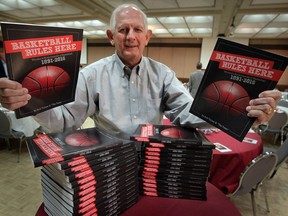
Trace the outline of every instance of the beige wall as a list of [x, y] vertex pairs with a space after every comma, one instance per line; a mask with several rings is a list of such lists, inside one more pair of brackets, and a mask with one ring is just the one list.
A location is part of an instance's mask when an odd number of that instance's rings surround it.
[[[288, 67], [286, 67], [286, 69], [278, 82], [278, 85], [286, 85], [284, 86], [288, 85]], [[266, 51], [277, 54], [284, 56], [287, 56], [288, 58], [288, 50], [278, 50], [270, 49], [266, 49]]]
[[[200, 48], [196, 48], [190, 47], [186, 48], [178, 47], [147, 47], [144, 53], [144, 55], [153, 59], [159, 61], [168, 66], [176, 72], [178, 78], [189, 78], [190, 73], [196, 69], [195, 66], [198, 61], [199, 61], [200, 57]], [[114, 53], [114, 47], [98, 47], [92, 46], [94, 47], [88, 47], [88, 64], [89, 64], [97, 60], [110, 55]]]
[[[185, 39], [174, 40], [164, 39], [154, 40], [149, 43], [154, 45], [152, 46], [146, 47], [144, 54], [145, 56], [150, 57], [165, 64], [173, 69], [176, 73], [178, 78], [185, 82], [188, 80], [190, 73], [196, 69], [195, 67], [196, 63], [200, 60], [201, 50], [201, 45], [202, 41], [197, 40], [193, 39], [189, 40]], [[95, 44], [93, 46], [89, 46], [89, 41], [88, 44], [88, 64], [89, 64], [99, 59], [110, 55], [114, 53], [114, 47], [109, 46], [106, 39], [101, 41], [91, 41]], [[287, 40], [253, 40], [248, 44], [253, 45], [258, 45], [263, 46], [267, 45], [270, 47], [276, 46], [279, 47], [279, 42], [287, 47]], [[267, 51], [285, 56], [288, 56], [288, 49], [278, 48], [280, 49], [262, 48]], [[278, 83], [278, 85], [284, 86], [288, 86], [288, 66]], [[97, 43], [101, 43], [101, 46], [97, 46]]]

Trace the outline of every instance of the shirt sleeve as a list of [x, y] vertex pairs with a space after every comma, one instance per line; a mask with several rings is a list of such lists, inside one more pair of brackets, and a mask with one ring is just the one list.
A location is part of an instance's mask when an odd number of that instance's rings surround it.
[[75, 101], [61, 106], [56, 107], [38, 114], [34, 117], [37, 121], [43, 127], [49, 132], [62, 132], [66, 129], [75, 129], [80, 128], [88, 116], [90, 116], [93, 111], [95, 111], [95, 104], [92, 99], [89, 95], [87, 87], [85, 80], [83, 73], [80, 73], [79, 76], [76, 90], [75, 95]]
[[172, 70], [171, 73], [168, 73], [164, 81], [165, 88], [164, 93], [164, 100], [165, 108], [164, 114], [173, 124], [188, 127], [201, 127], [207, 125], [205, 121], [190, 113], [190, 109], [193, 102], [193, 98], [184, 86], [182, 82], [178, 80], [175, 73]]

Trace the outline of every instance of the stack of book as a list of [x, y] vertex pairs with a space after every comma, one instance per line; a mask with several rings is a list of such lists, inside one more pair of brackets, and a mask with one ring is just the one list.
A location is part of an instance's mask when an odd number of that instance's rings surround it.
[[175, 126], [145, 124], [147, 125], [140, 125], [133, 136], [131, 136], [131, 140], [142, 141], [142, 147], [140, 163], [138, 175], [139, 177], [139, 188], [140, 194], [151, 196], [189, 199], [206, 200], [207, 198], [206, 182], [209, 174], [212, 152], [214, 145], [208, 142], [201, 133], [193, 129], [187, 129]]
[[137, 202], [138, 197], [137, 158], [137, 154], [134, 142], [121, 140], [111, 137], [94, 128], [79, 130], [66, 133], [42, 134], [28, 140], [28, 148], [35, 167], [42, 166], [41, 173], [41, 180], [45, 210], [48, 215], [113, 215], [117, 215]]

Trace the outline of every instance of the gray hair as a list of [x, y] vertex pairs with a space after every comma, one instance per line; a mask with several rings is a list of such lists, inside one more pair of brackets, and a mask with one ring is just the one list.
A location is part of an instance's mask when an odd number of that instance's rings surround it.
[[116, 18], [119, 13], [124, 9], [130, 7], [138, 11], [139, 11], [143, 18], [145, 30], [146, 33], [148, 27], [148, 23], [146, 14], [135, 4], [123, 4], [115, 8], [113, 12], [112, 13], [110, 20], [110, 28], [112, 32], [113, 30], [113, 33], [116, 29]]

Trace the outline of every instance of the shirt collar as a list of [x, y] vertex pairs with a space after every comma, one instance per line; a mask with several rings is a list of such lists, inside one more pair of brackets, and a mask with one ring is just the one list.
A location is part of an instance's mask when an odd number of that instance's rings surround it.
[[[124, 77], [125, 75], [124, 71], [124, 67], [126, 67], [121, 60], [117, 54], [116, 52], [115, 54], [115, 60], [122, 70], [120, 71], [122, 71], [121, 76]], [[140, 71], [142, 70], [140, 70], [144, 65], [143, 57], [142, 56], [140, 63], [133, 68], [132, 71], [136, 68], [136, 71], [137, 75], [140, 75]]]

